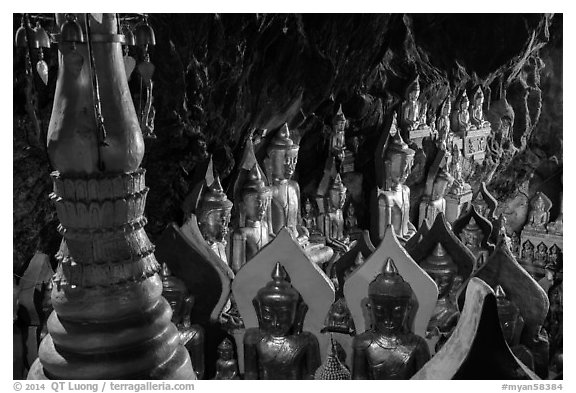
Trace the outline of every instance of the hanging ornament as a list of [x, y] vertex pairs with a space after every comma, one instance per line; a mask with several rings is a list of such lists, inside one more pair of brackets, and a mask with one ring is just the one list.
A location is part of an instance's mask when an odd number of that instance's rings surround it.
[[41, 26], [39, 21], [37, 21], [34, 31], [35, 42], [37, 43], [38, 51], [38, 61], [36, 65], [36, 69], [40, 77], [46, 86], [48, 83], [48, 66], [44, 59], [43, 48], [50, 48], [50, 40], [47, 33]]
[[27, 14], [23, 14], [21, 21], [21, 26], [17, 30], [15, 36], [15, 46], [19, 48], [28, 48], [28, 36], [34, 37], [33, 29], [31, 28], [29, 20]]
[[125, 44], [123, 45], [124, 61], [124, 65], [126, 73], [127, 79], [129, 80], [134, 70], [136, 65], [136, 61], [133, 57], [129, 55], [129, 47], [135, 45], [135, 38], [129, 26], [123, 25], [121, 31], [125, 38]]
[[135, 44], [142, 50], [143, 60], [138, 66], [138, 70], [146, 89], [146, 100], [144, 105], [142, 105], [142, 83], [140, 89], [140, 105], [139, 118], [142, 131], [145, 138], [155, 139], [154, 127], [155, 108], [152, 106], [153, 98], [152, 94], [153, 86], [152, 76], [156, 67], [150, 62], [150, 58], [148, 50], [150, 46], [156, 45], [155, 34], [152, 28], [148, 23], [147, 15], [144, 15], [142, 22], [137, 25], [134, 32]]
[[66, 21], [62, 24], [61, 29], [60, 41], [63, 43], [67, 43], [71, 45], [71, 50], [64, 54], [64, 64], [71, 69], [73, 75], [79, 76], [83, 66], [84, 60], [83, 56], [76, 50], [76, 44], [84, 42], [84, 35], [82, 29], [76, 19], [75, 14], [66, 14]]

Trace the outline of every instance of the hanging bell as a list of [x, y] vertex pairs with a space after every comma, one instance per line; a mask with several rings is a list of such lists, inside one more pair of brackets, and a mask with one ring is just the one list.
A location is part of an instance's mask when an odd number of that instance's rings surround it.
[[129, 26], [125, 25], [121, 27], [121, 31], [125, 38], [125, 45], [131, 46], [135, 46], [135, 38], [133, 33]]
[[50, 48], [50, 40], [48, 35], [45, 29], [41, 26], [39, 21], [36, 22], [36, 26], [34, 29], [34, 36], [39, 48]]
[[[36, 69], [41, 79], [46, 86], [48, 83], [48, 67], [47, 63], [43, 60], [43, 55], [39, 60], [36, 65]], [[39, 53], [42, 54], [42, 52]], [[40, 51], [42, 50], [41, 48]]]
[[21, 26], [17, 29], [15, 37], [15, 46], [19, 48], [28, 48], [28, 33], [32, 37], [34, 37], [34, 31], [31, 27], [28, 17], [24, 14], [21, 20]]
[[66, 14], [66, 22], [64, 22], [61, 28], [61, 42], [74, 42], [72, 43], [80, 42], [84, 42], [84, 35], [81, 27], [78, 23], [74, 14]]
[[135, 33], [134, 31], [135, 39], [135, 45], [142, 47], [153, 46], [156, 44], [154, 31], [148, 23], [147, 17], [145, 17], [143, 21], [135, 27]]

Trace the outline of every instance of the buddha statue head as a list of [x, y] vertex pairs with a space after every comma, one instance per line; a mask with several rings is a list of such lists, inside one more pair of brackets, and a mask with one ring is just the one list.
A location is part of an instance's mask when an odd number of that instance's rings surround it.
[[524, 321], [517, 306], [506, 297], [506, 294], [501, 286], [497, 284], [495, 291], [497, 302], [497, 306], [500, 323], [505, 339], [510, 346], [514, 346], [519, 343], [521, 331], [524, 325]]
[[414, 159], [415, 152], [413, 149], [409, 148], [402, 138], [399, 132], [396, 132], [391, 138], [390, 142], [386, 148], [384, 155], [385, 177], [385, 185], [386, 189], [395, 189], [404, 184], [410, 173], [413, 159]]
[[272, 140], [267, 150], [267, 166], [271, 175], [273, 180], [289, 180], [294, 173], [298, 157], [299, 145], [295, 144], [290, 137], [290, 132], [286, 122]]
[[234, 350], [232, 344], [232, 343], [229, 338], [226, 338], [218, 345], [217, 350], [218, 358], [221, 360], [225, 361], [229, 361], [234, 359]]
[[219, 177], [216, 177], [212, 184], [208, 186], [202, 195], [196, 211], [200, 231], [205, 240], [211, 243], [225, 241], [228, 231], [228, 226], [230, 219], [230, 215], [233, 204], [227, 197], [222, 188]]
[[338, 209], [342, 209], [346, 201], [346, 195], [347, 189], [344, 185], [342, 181], [339, 173], [337, 173], [328, 192], [330, 204], [333, 208]]
[[436, 177], [434, 181], [432, 191], [432, 195], [431, 200], [438, 200], [444, 196], [449, 185], [453, 180], [452, 176], [443, 168], [440, 168]]
[[399, 274], [393, 261], [389, 258], [385, 264], [382, 272], [369, 284], [368, 289], [369, 307], [371, 312], [372, 322], [372, 329], [378, 332], [385, 333], [394, 333], [401, 332], [405, 325], [408, 314], [410, 302], [413, 292], [410, 286]]
[[243, 212], [246, 218], [252, 221], [260, 221], [264, 219], [266, 215], [271, 196], [271, 189], [265, 183], [259, 168], [256, 163], [249, 172], [248, 177], [241, 190]]
[[460, 239], [468, 248], [472, 250], [476, 250], [480, 248], [481, 242], [483, 239], [483, 234], [482, 230], [478, 225], [473, 216], [466, 226], [462, 230], [460, 234]]
[[437, 285], [439, 293], [439, 299], [448, 296], [453, 285], [458, 271], [457, 265], [453, 261], [451, 256], [445, 250], [441, 243], [438, 243], [434, 249], [432, 254], [425, 259], [423, 261], [420, 266], [435, 282]]
[[470, 104], [467, 94], [465, 89], [464, 89], [460, 97], [460, 98], [458, 106], [458, 110], [462, 112], [467, 111], [468, 111]]
[[405, 97], [406, 100], [410, 101], [414, 101], [418, 100], [420, 93], [419, 75], [417, 75], [415, 79], [410, 83], [406, 90]]
[[481, 192], [478, 192], [478, 193], [472, 204], [475, 208], [479, 215], [484, 216], [482, 217], [487, 217], [489, 207], [483, 196]]
[[163, 263], [160, 275], [162, 280], [163, 289], [162, 294], [169, 304], [172, 309], [172, 322], [179, 323], [181, 319], [183, 310], [184, 302], [187, 291], [187, 289], [183, 281], [172, 274], [166, 263]]
[[268, 282], [265, 287], [261, 288], [254, 299], [253, 302], [259, 321], [259, 327], [261, 331], [272, 336], [281, 337], [291, 334], [291, 330], [295, 325], [298, 306], [300, 295], [287, 280], [287, 275], [282, 265], [278, 261], [272, 273], [272, 281]]
[[306, 198], [304, 206], [305, 215], [310, 216], [308, 215], [313, 215], [313, 207], [310, 198]]

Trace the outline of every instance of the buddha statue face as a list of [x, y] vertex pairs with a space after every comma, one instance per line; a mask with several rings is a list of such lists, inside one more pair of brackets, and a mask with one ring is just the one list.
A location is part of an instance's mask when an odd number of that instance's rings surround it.
[[413, 154], [412, 156], [404, 154], [399, 153], [390, 155], [386, 162], [386, 166], [388, 170], [386, 175], [389, 182], [392, 188], [396, 188], [400, 185], [404, 184], [410, 173], [413, 159]]
[[347, 216], [350, 217], [355, 217], [355, 209], [353, 203], [350, 203], [347, 210]]
[[222, 360], [227, 361], [233, 359], [234, 353], [232, 344], [228, 338], [227, 338], [217, 347], [218, 357]]
[[296, 315], [296, 304], [266, 303], [262, 303], [260, 306], [260, 314], [261, 316], [260, 329], [273, 336], [285, 336], [289, 334], [290, 330], [294, 324]]
[[470, 249], [476, 249], [480, 248], [480, 244], [482, 239], [482, 232], [475, 222], [472, 223], [473, 218], [470, 223], [463, 229], [460, 235], [460, 238], [465, 245]]
[[539, 197], [535, 202], [534, 207], [536, 211], [540, 212], [544, 211], [545, 205], [543, 199]]
[[309, 199], [307, 199], [305, 203], [305, 213], [308, 215], [312, 215], [312, 205]]
[[409, 297], [374, 296], [370, 296], [370, 307], [374, 330], [381, 332], [397, 332], [401, 330], [404, 324], [408, 314]]
[[274, 150], [270, 153], [270, 157], [272, 168], [272, 174], [275, 179], [286, 180], [290, 180], [293, 174], [294, 174], [298, 158], [298, 149], [288, 149], [286, 150]]
[[437, 271], [435, 272], [427, 272], [430, 276], [435, 282], [438, 288], [439, 292], [439, 298], [444, 297], [448, 295], [452, 286], [454, 282], [455, 276], [453, 272], [448, 271], [442, 272]]
[[266, 214], [268, 207], [270, 198], [266, 194], [258, 193], [248, 193], [243, 196], [243, 201], [246, 217], [248, 219], [255, 221], [259, 221], [263, 220]]
[[221, 208], [223, 209], [215, 209], [208, 212], [201, 219], [199, 223], [199, 227], [204, 239], [210, 242], [221, 242], [226, 239], [228, 232], [228, 227], [231, 215], [231, 209]]

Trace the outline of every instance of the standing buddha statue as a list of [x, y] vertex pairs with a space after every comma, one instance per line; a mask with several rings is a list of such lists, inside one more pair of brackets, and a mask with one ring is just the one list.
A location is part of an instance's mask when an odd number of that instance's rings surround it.
[[372, 319], [371, 329], [355, 337], [353, 344], [353, 379], [369, 379], [373, 380], [390, 379], [409, 379], [431, 358], [425, 339], [407, 330], [406, 325], [413, 291], [409, 284], [400, 276], [392, 260], [388, 259], [382, 272], [368, 285], [369, 306]]
[[237, 362], [234, 358], [234, 351], [231, 340], [226, 337], [218, 346], [217, 350], [218, 354], [218, 359], [216, 363], [216, 371], [215, 380], [236, 380], [240, 379], [239, 376], [238, 366]]
[[444, 145], [444, 147], [448, 146], [449, 136], [451, 132], [450, 125], [450, 121], [451, 105], [450, 94], [448, 94], [441, 106], [441, 111], [440, 115], [437, 120], [437, 126], [438, 139], [437, 143], [441, 146]]
[[292, 380], [311, 379], [320, 364], [320, 352], [317, 338], [311, 332], [301, 331], [303, 319], [307, 307], [301, 300], [301, 296], [286, 279], [286, 272], [278, 261], [272, 274], [272, 280], [259, 290], [253, 302], [258, 318], [258, 328], [247, 328], [244, 340], [245, 379], [288, 379]]
[[239, 205], [240, 217], [240, 227], [233, 233], [232, 269], [235, 273], [248, 261], [264, 246], [271, 240], [271, 228], [269, 228], [267, 217], [268, 209], [271, 196], [271, 189], [265, 184], [260, 171], [256, 163], [248, 174], [247, 181], [243, 184], [240, 195], [242, 199]]
[[430, 321], [428, 325], [427, 334], [430, 336], [439, 335], [439, 340], [437, 346], [437, 351], [449, 337], [452, 331], [455, 327], [459, 319], [460, 313], [451, 295], [451, 291], [458, 272], [457, 266], [453, 261], [451, 257], [445, 250], [441, 243], [438, 243], [435, 248], [432, 254], [419, 265], [436, 283], [439, 291], [437, 303]]
[[373, 235], [378, 237], [378, 239], [382, 239], [384, 235], [386, 227], [389, 223], [393, 226], [395, 233], [400, 239], [405, 240], [409, 239], [416, 231], [416, 229], [409, 219], [410, 203], [410, 188], [404, 184], [410, 172], [415, 152], [404, 142], [399, 132], [389, 137], [392, 140], [386, 146], [384, 154], [384, 170], [383, 189], [378, 188], [376, 192], [377, 202], [377, 212], [372, 212], [373, 228]]
[[327, 244], [332, 247], [341, 252], [345, 252], [348, 251], [349, 238], [345, 235], [344, 228], [344, 219], [342, 209], [346, 201], [346, 195], [347, 189], [342, 182], [340, 174], [336, 174], [336, 175], [329, 191], [328, 197], [326, 201], [327, 205], [327, 210], [324, 214], [320, 215], [319, 219], [321, 226], [321, 230], [326, 239]]
[[227, 238], [229, 228], [230, 216], [233, 203], [229, 201], [222, 188], [219, 177], [215, 177], [214, 181], [207, 188], [202, 195], [196, 211], [198, 219], [198, 226], [203, 237], [210, 247], [220, 258], [224, 263], [228, 264], [228, 260], [226, 252]]
[[470, 110], [471, 114], [471, 121], [472, 125], [478, 129], [490, 127], [490, 123], [484, 119], [483, 108], [484, 96], [483, 91], [479, 85], [473, 97], [473, 103]]

